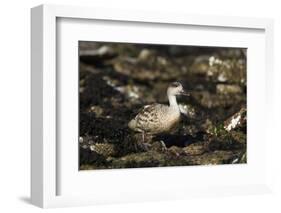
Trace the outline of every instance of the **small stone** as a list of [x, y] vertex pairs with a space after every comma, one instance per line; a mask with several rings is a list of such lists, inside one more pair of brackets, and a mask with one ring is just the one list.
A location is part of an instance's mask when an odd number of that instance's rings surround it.
[[88, 144], [92, 145], [90, 144], [94, 144], [94, 141], [93, 140], [89, 140], [88, 143]]
[[119, 86], [114, 88], [121, 93], [126, 95], [126, 97], [128, 97], [130, 99], [138, 99], [140, 97], [140, 93], [138, 87], [134, 86], [127, 85], [125, 86]]
[[151, 55], [151, 51], [147, 49], [142, 49], [139, 54], [138, 59], [141, 60], [147, 60]]
[[103, 108], [102, 108], [99, 106], [91, 106], [89, 111], [96, 114], [97, 117], [100, 117], [103, 113], [104, 112]]
[[167, 60], [163, 57], [159, 57], [161, 56], [157, 57], [157, 61], [160, 65], [164, 66], [167, 65]]
[[218, 81], [221, 82], [226, 82], [228, 79], [225, 75], [224, 73], [220, 73], [218, 76]]

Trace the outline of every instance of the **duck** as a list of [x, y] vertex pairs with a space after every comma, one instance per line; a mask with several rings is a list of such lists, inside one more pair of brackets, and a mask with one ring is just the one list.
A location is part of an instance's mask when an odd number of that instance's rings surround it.
[[142, 140], [144, 143], [146, 134], [155, 135], [159, 134], [168, 133], [173, 130], [177, 127], [180, 121], [181, 113], [180, 108], [177, 101], [177, 96], [182, 95], [187, 96], [191, 95], [186, 92], [183, 88], [182, 84], [178, 82], [174, 82], [168, 85], [167, 92], [167, 96], [169, 103], [169, 105], [162, 104], [156, 103], [149, 105], [144, 106], [139, 112], [133, 119], [129, 121], [128, 125], [129, 129], [142, 134]]

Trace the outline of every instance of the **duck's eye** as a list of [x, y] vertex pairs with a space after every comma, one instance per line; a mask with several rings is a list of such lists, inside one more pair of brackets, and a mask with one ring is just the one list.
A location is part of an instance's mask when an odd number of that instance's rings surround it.
[[173, 87], [179, 87], [181, 84], [177, 82], [174, 82], [170, 85]]

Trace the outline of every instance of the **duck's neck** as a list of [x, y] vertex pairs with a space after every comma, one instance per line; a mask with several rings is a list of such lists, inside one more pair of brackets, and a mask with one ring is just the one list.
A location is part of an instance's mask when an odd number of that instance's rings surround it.
[[170, 107], [173, 107], [178, 108], [178, 104], [176, 98], [176, 96], [174, 95], [168, 95], [168, 98]]

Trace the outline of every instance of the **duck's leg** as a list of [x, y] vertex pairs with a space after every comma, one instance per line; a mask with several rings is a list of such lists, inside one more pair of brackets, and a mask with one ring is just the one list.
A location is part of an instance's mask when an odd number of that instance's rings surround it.
[[142, 146], [145, 151], [148, 151], [151, 146], [151, 144], [150, 144], [146, 142], [145, 143], [146, 137], [146, 135], [144, 131], [142, 133]]
[[142, 141], [144, 144], [145, 140], [145, 133], [146, 132], [142, 131]]

